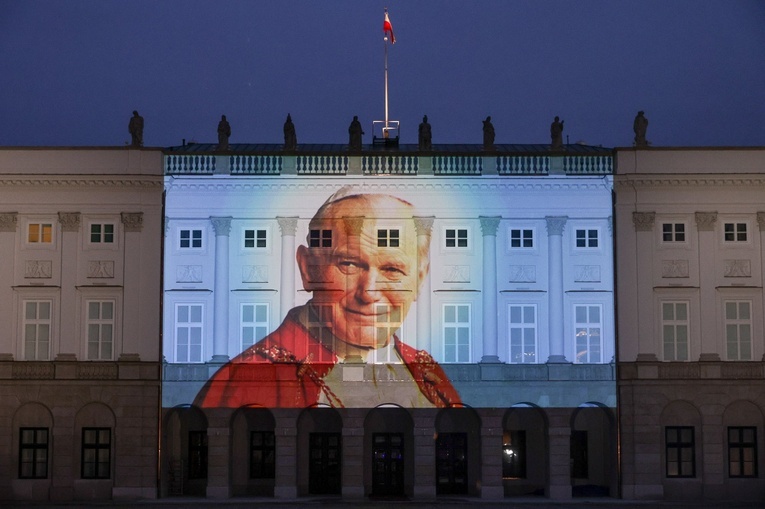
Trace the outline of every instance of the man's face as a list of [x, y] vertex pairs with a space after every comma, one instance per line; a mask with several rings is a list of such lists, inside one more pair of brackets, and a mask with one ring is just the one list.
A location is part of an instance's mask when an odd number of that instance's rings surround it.
[[[384, 346], [403, 320], [416, 297], [419, 286], [428, 269], [427, 260], [418, 260], [417, 238], [414, 229], [411, 206], [391, 197], [368, 194], [366, 199], [355, 197], [346, 198], [331, 205], [325, 211], [323, 220], [312, 224], [311, 229], [332, 230], [331, 247], [299, 247], [298, 260], [305, 288], [314, 292], [312, 301], [315, 306], [332, 305], [331, 326], [333, 334], [339, 339], [357, 347], [374, 348]], [[346, 230], [346, 224], [354, 221], [362, 228]]]

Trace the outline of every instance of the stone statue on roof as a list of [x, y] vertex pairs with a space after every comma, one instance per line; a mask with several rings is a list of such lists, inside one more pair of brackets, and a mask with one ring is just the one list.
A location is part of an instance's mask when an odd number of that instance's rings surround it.
[[296, 130], [289, 113], [283, 127], [284, 135], [284, 150], [287, 151], [292, 152], [296, 150], [297, 146]]
[[555, 116], [554, 120], [550, 127], [551, 143], [551, 150], [564, 150], [562, 135], [564, 126], [564, 121], [560, 120], [558, 116]]
[[483, 122], [483, 149], [486, 151], [490, 151], [494, 150], [495, 131], [489, 115]]
[[418, 141], [419, 151], [430, 151], [432, 148], [432, 139], [431, 126], [428, 122], [428, 118], [426, 114], [423, 118], [422, 122], [419, 126], [418, 134], [419, 134]]
[[131, 146], [135, 147], [139, 147], [143, 146], [143, 139], [144, 119], [134, 110], [131, 118], [129, 122], [129, 132], [131, 135]]
[[222, 115], [217, 129], [218, 137], [218, 151], [225, 151], [229, 149], [229, 138], [231, 134], [231, 129], [230, 125], [227, 120], [225, 115]]
[[633, 123], [633, 130], [635, 134], [634, 143], [636, 147], [647, 147], [649, 143], [646, 138], [646, 134], [648, 125], [648, 120], [644, 115], [644, 111], [639, 111], [636, 116]]
[[362, 136], [365, 134], [359, 121], [357, 116], [354, 116], [352, 121], [348, 129], [349, 135], [349, 150], [356, 151], [360, 151], [362, 148]]

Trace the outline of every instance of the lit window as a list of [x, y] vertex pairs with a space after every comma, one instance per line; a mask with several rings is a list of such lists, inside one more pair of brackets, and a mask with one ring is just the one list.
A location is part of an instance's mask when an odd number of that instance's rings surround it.
[[468, 247], [468, 229], [445, 229], [445, 247], [450, 248], [464, 248]]
[[756, 427], [728, 427], [728, 441], [729, 477], [757, 477], [758, 470]]
[[20, 428], [19, 467], [19, 472], [18, 474], [20, 479], [44, 479], [48, 477], [48, 428]]
[[87, 329], [87, 360], [111, 360], [113, 355], [114, 310], [115, 305], [114, 301], [89, 301], [86, 303], [87, 309], [86, 327]]
[[378, 229], [378, 247], [399, 247], [400, 242], [399, 231], [398, 229]]
[[83, 428], [82, 433], [82, 454], [81, 477], [84, 479], [110, 479], [111, 452], [111, 428]]
[[575, 229], [576, 243], [576, 248], [598, 248], [598, 229]]
[[90, 224], [90, 243], [114, 243], [114, 224]]
[[695, 447], [694, 428], [685, 426], [670, 426], [665, 428], [665, 439], [666, 477], [683, 477], [690, 478], [695, 477]]
[[537, 330], [536, 309], [536, 305], [509, 305], [509, 312], [510, 354], [510, 363], [536, 363], [536, 342]]
[[747, 223], [724, 223], [724, 240], [727, 242], [747, 242]]
[[260, 304], [250, 303], [241, 304], [241, 344], [242, 350], [245, 350], [265, 337], [268, 333], [268, 316], [269, 306], [265, 303]]
[[28, 226], [28, 243], [52, 243], [52, 223], [30, 223]]
[[203, 320], [203, 304], [178, 304], [176, 307], [176, 362], [202, 362], [202, 342]]
[[601, 335], [602, 327], [602, 310], [600, 305], [575, 305], [576, 363], [597, 363], [601, 362], [602, 339]]
[[50, 347], [52, 318], [52, 302], [48, 300], [40, 301], [25, 301], [23, 305], [24, 307], [24, 317], [23, 321], [24, 333], [24, 360], [48, 360]]
[[688, 347], [689, 349], [688, 336], [689, 327], [688, 306], [688, 302], [662, 302], [662, 332], [664, 359], [666, 361], [687, 361], [689, 357]]
[[267, 431], [252, 431], [250, 439], [250, 478], [255, 479], [273, 479], [275, 476], [275, 433]]
[[180, 248], [202, 248], [202, 229], [197, 229], [191, 230], [185, 229], [180, 231]]
[[510, 229], [510, 248], [534, 248], [534, 233], [533, 229]]
[[328, 229], [313, 229], [309, 231], [309, 247], [318, 247], [327, 248], [332, 247], [332, 230]]
[[663, 223], [662, 228], [662, 240], [665, 242], [685, 242], [686, 239], [685, 234], [685, 224], [681, 223]]
[[503, 478], [527, 478], [526, 459], [526, 430], [512, 430], [503, 432]]
[[445, 362], [460, 363], [470, 362], [471, 330], [470, 304], [445, 304], [443, 308], [443, 326], [444, 348], [444, 356]]
[[752, 323], [751, 316], [751, 302], [747, 301], [727, 301], [724, 303], [725, 321], [725, 333], [727, 356], [727, 360], [751, 360], [751, 351], [752, 347], [751, 332]]
[[244, 248], [267, 248], [267, 230], [263, 229], [245, 229], [244, 232]]

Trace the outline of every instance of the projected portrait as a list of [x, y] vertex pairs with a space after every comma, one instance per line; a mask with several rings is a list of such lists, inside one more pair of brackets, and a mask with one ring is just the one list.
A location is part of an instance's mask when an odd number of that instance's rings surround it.
[[412, 204], [391, 195], [361, 193], [357, 188], [345, 187], [332, 195], [319, 209], [310, 222], [305, 244], [298, 247], [296, 257], [303, 287], [312, 296], [306, 304], [292, 309], [277, 329], [223, 366], [205, 385], [197, 397], [196, 403], [203, 407], [238, 407], [248, 405], [272, 407], [304, 407], [321, 404], [337, 407], [372, 407], [382, 404], [394, 404], [406, 407], [443, 407], [460, 403], [459, 396], [442, 369], [429, 353], [411, 346], [415, 341], [401, 341], [400, 329], [418, 296], [421, 285], [429, 270], [430, 237], [417, 235], [414, 225], [415, 210]]

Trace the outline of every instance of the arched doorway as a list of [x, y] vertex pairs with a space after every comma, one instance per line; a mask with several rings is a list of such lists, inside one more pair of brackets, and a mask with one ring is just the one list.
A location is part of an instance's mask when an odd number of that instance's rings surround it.
[[341, 495], [342, 485], [342, 419], [336, 410], [329, 407], [319, 406], [306, 409], [299, 416], [297, 426], [298, 433], [297, 454], [297, 487], [299, 495]]
[[231, 483], [233, 496], [273, 496], [275, 484], [276, 458], [275, 420], [270, 410], [260, 407], [245, 407], [237, 410], [232, 417], [231, 451], [230, 460]]
[[364, 425], [364, 457], [369, 459], [365, 462], [365, 473], [364, 478], [365, 492], [374, 497], [400, 497], [413, 495], [414, 481], [414, 456], [413, 423], [411, 416], [405, 409], [395, 406], [383, 406], [369, 410]]
[[173, 408], [165, 415], [162, 441], [164, 445], [162, 452], [162, 484], [161, 491], [163, 496], [188, 495], [206, 497], [208, 456], [207, 443], [207, 420], [203, 412], [198, 408], [188, 405]]
[[436, 418], [436, 495], [480, 495], [481, 463], [481, 443], [480, 436], [481, 422], [479, 417], [473, 409], [462, 407], [441, 409]]
[[617, 458], [616, 453], [616, 427], [615, 418], [611, 409], [599, 403], [590, 402], [579, 406], [573, 413], [571, 419], [571, 436], [570, 443], [572, 495], [576, 497], [613, 496], [618, 496]]
[[503, 421], [503, 437], [502, 460], [503, 484], [505, 496], [546, 496], [549, 482], [548, 418], [542, 409], [530, 403], [519, 403], [506, 411]]

